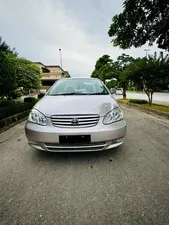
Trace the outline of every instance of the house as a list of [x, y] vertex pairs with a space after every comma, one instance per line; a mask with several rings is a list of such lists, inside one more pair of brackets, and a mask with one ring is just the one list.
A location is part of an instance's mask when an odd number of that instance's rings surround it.
[[63, 78], [70, 77], [70, 76], [68, 72], [63, 70], [59, 65], [44, 65], [43, 63], [39, 62], [34, 62], [34, 64], [38, 66], [40, 69], [42, 76], [41, 81], [42, 85], [41, 89], [48, 89], [58, 80]]

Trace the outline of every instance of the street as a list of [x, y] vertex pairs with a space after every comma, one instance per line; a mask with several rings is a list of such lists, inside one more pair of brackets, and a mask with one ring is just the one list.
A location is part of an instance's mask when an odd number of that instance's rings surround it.
[[124, 116], [127, 123], [127, 136], [124, 144], [120, 147], [107, 151], [88, 153], [51, 153], [34, 150], [29, 147], [24, 132], [24, 121], [0, 135], [0, 221], [0, 225], [19, 225], [23, 224], [28, 225], [45, 224], [50, 225], [54, 224], [73, 225], [98, 225], [123, 225], [154, 224], [169, 225], [169, 122], [161, 120], [131, 109], [124, 109]]
[[[159, 104], [169, 106], [169, 93], [155, 92], [153, 95], [153, 103], [155, 104]], [[127, 92], [127, 98], [138, 99], [144, 99], [148, 101], [148, 98], [146, 94], [144, 93], [131, 92]], [[119, 97], [121, 98], [122, 96], [118, 96], [115, 98], [119, 98]]]

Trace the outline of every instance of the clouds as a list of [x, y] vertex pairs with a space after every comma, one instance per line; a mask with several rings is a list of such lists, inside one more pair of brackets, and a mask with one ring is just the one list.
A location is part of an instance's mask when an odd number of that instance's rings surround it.
[[[110, 23], [113, 15], [122, 11], [122, 0], [118, 1], [114, 0], [87, 0], [83, 1], [73, 0], [74, 1], [66, 0], [35, 0], [17, 0], [13, 1], [9, 0], [1, 0], [0, 5], [0, 25], [3, 39], [7, 41], [11, 46], [15, 46], [20, 55], [34, 61], [40, 61], [45, 64], [59, 64], [59, 53], [58, 49], [61, 48], [63, 56], [63, 68], [69, 71], [72, 76], [89, 76], [94, 68], [95, 63], [98, 58], [104, 54], [109, 54], [114, 59], [124, 51], [117, 48], [113, 48], [110, 43], [110, 39], [107, 34]], [[126, 52], [136, 57], [145, 55], [144, 48], [139, 49], [132, 49]]]

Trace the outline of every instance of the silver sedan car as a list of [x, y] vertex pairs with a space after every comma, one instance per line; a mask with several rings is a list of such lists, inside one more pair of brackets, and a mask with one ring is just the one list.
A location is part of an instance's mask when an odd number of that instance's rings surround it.
[[36, 149], [45, 151], [56, 152], [98, 151], [110, 149], [121, 145], [124, 141], [126, 133], [126, 124], [124, 120], [122, 111], [116, 100], [111, 95], [106, 86], [99, 79], [89, 78], [66, 78], [56, 82], [40, 101], [34, 106], [29, 115], [25, 128], [26, 137], [27, 137], [29, 145]]

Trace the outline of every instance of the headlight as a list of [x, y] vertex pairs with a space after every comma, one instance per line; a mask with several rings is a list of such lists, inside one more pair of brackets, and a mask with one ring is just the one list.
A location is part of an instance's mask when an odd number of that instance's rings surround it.
[[29, 115], [28, 120], [29, 121], [33, 123], [35, 123], [43, 126], [47, 125], [47, 120], [45, 116], [37, 110], [36, 109], [32, 109]]
[[122, 110], [118, 107], [114, 109], [106, 114], [103, 120], [103, 124], [107, 125], [112, 123], [115, 122], [119, 121], [123, 119], [123, 115]]

